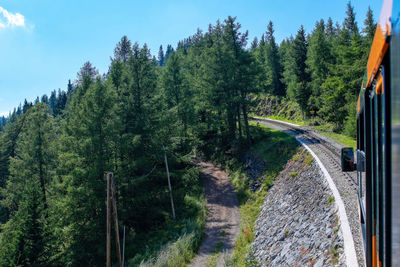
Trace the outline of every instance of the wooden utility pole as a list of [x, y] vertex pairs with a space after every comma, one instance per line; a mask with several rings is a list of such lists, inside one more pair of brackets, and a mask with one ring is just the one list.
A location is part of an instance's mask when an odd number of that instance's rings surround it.
[[123, 245], [122, 260], [122, 266], [125, 267], [125, 226], [124, 224], [123, 231]]
[[165, 147], [163, 146], [165, 162], [167, 174], [169, 188], [170, 194], [171, 204], [173, 216], [173, 219], [175, 219], [175, 212], [173, 198], [172, 193], [172, 189], [170, 180], [170, 176], [169, 171], [168, 164], [167, 160]]
[[111, 198], [110, 189], [110, 181], [111, 173], [107, 173], [106, 177], [107, 181], [107, 202], [106, 200], [107, 206], [107, 240], [106, 251], [107, 249], [106, 257], [107, 257], [106, 261], [106, 265], [107, 267], [111, 267], [111, 201], [110, 196]]
[[119, 237], [118, 220], [117, 211], [116, 200], [115, 187], [114, 182], [113, 175], [111, 172], [111, 185], [113, 208], [114, 223], [115, 227], [116, 243], [116, 250], [118, 262], [119, 267], [122, 267], [122, 263], [120, 249], [120, 242]]
[[116, 200], [115, 187], [114, 183], [113, 174], [112, 172], [108, 172], [107, 175], [107, 253], [106, 258], [107, 256], [107, 261], [106, 265], [107, 267], [111, 267], [111, 199], [112, 197], [113, 212], [115, 233], [116, 235], [116, 248], [118, 263], [118, 267], [122, 267], [120, 248], [119, 234], [118, 223], [117, 211]]

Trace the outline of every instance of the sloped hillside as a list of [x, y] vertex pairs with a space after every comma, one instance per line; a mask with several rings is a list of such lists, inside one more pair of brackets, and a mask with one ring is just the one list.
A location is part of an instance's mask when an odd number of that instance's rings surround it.
[[303, 150], [296, 155], [287, 164], [276, 180], [266, 196], [262, 209], [255, 224], [255, 239], [252, 244], [253, 252], [253, 258], [263, 266], [313, 266], [344, 265], [343, 240], [337, 215], [337, 211], [334, 199], [320, 169], [309, 154]]

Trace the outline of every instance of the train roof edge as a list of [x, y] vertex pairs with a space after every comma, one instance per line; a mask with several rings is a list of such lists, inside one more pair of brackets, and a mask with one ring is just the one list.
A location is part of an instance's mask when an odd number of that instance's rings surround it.
[[393, 6], [393, 0], [385, 0], [382, 7], [380, 17], [377, 26], [370, 52], [367, 65], [367, 70], [364, 76], [359, 97], [358, 96], [357, 112], [357, 116], [362, 111], [363, 107], [363, 101], [361, 101], [364, 94], [365, 89], [371, 86], [375, 76], [377, 72], [385, 54], [389, 46], [388, 38], [391, 34], [392, 26], [392, 21], [391, 21]]

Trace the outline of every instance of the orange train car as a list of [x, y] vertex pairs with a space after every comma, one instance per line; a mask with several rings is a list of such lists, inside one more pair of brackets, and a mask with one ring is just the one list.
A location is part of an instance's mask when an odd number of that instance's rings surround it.
[[352, 151], [348, 148], [342, 149], [342, 165], [343, 171], [351, 171], [353, 165], [357, 171], [358, 191], [360, 211], [360, 219], [364, 238], [365, 260], [367, 266], [400, 266], [400, 0], [385, 0], [383, 6], [370, 52], [367, 65], [367, 69], [360, 92], [357, 105], [357, 141], [356, 164], [352, 164], [354, 160]]

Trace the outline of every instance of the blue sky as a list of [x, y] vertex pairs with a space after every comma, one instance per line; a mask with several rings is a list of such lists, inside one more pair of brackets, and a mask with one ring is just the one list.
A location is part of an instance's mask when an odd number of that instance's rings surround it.
[[[217, 19], [225, 19], [228, 15], [236, 16], [243, 29], [249, 31], [249, 43], [255, 36], [260, 37], [266, 29], [268, 23], [271, 19], [275, 26], [275, 36], [278, 42], [291, 35], [295, 35], [300, 25], [304, 25], [307, 32], [312, 30], [316, 20], [331, 18], [341, 24], [345, 16], [347, 0], [262, 0], [250, 1], [239, 0], [165, 1], [155, 0], [141, 1], [115, 0], [111, 1], [73, 0], [0, 0], [0, 115], [5, 115], [25, 99], [32, 101], [38, 96], [49, 94], [52, 90], [60, 88], [65, 91], [68, 79], [76, 80], [76, 75], [83, 63], [89, 60], [102, 73], [106, 72], [116, 44], [124, 34], [133, 42], [138, 41], [140, 45], [147, 43], [151, 50], [152, 54], [156, 55], [161, 44], [166, 48], [167, 44], [171, 44], [175, 47], [178, 41], [195, 33], [198, 28], [206, 30], [209, 23], [214, 24]], [[353, 0], [358, 23], [362, 26], [369, 5], [373, 11], [376, 21], [379, 16], [383, 0]]]

